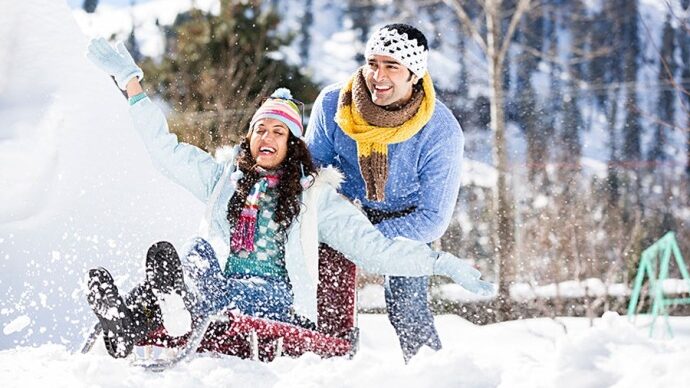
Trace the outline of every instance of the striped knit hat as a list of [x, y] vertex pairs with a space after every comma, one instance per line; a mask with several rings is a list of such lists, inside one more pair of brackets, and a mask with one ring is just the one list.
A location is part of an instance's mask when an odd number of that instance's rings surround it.
[[254, 126], [259, 120], [267, 118], [275, 119], [280, 121], [288, 127], [292, 134], [299, 138], [303, 137], [304, 131], [300, 109], [297, 101], [293, 99], [290, 90], [286, 88], [278, 88], [257, 110], [250, 121], [249, 132], [253, 130]]

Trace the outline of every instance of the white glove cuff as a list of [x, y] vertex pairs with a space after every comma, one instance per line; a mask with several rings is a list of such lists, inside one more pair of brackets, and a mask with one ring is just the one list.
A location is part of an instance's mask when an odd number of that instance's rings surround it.
[[121, 90], [126, 90], [127, 85], [132, 78], [137, 77], [139, 81], [143, 80], [144, 75], [142, 69], [138, 67], [133, 67], [127, 69], [120, 74], [115, 77], [116, 82], [118, 86]]

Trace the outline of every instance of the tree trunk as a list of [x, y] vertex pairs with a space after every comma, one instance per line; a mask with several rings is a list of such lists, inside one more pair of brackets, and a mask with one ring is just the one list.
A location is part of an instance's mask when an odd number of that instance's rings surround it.
[[[690, 175], [690, 129], [685, 130], [687, 131], [686, 144], [686, 173], [689, 177]], [[688, 123], [690, 123], [690, 116], [688, 119]], [[690, 127], [690, 124], [687, 125]]]
[[498, 221], [494, 238], [497, 252], [498, 296], [498, 320], [509, 319], [510, 303], [509, 286], [514, 278], [515, 272], [513, 256], [514, 244], [514, 206], [511, 191], [509, 185], [507, 147], [505, 135], [504, 90], [502, 71], [503, 59], [500, 54], [501, 35], [500, 0], [488, 0], [486, 4], [487, 36], [487, 59], [489, 63], [490, 100], [491, 128], [494, 142], [493, 157], [498, 176], [493, 198], [493, 203]]

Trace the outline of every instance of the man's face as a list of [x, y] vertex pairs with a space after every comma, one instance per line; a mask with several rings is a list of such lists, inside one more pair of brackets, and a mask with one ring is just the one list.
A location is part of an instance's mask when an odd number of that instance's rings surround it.
[[364, 76], [366, 84], [372, 98], [373, 103], [379, 106], [404, 105], [411, 98], [413, 90], [413, 86], [417, 79], [407, 68], [392, 57], [381, 55], [372, 55], [367, 60], [367, 64], [364, 69]]
[[260, 167], [271, 170], [279, 167], [285, 158], [287, 154], [289, 130], [285, 124], [278, 120], [270, 118], [265, 118], [256, 122], [250, 138], [250, 151], [252, 156]]

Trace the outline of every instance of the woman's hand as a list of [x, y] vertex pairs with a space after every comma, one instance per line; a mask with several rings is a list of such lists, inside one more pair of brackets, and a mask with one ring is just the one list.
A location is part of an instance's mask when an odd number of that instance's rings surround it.
[[492, 296], [495, 292], [495, 288], [493, 284], [480, 279], [481, 275], [479, 271], [463, 262], [452, 254], [441, 252], [438, 257], [434, 265], [434, 274], [437, 275], [449, 276], [454, 282], [471, 292], [483, 296]]
[[137, 77], [139, 80], [143, 79], [143, 71], [136, 64], [122, 42], [119, 42], [114, 49], [103, 37], [91, 39], [86, 56], [95, 64], [105, 72], [114, 77], [115, 81], [120, 89], [126, 90], [129, 82]]

